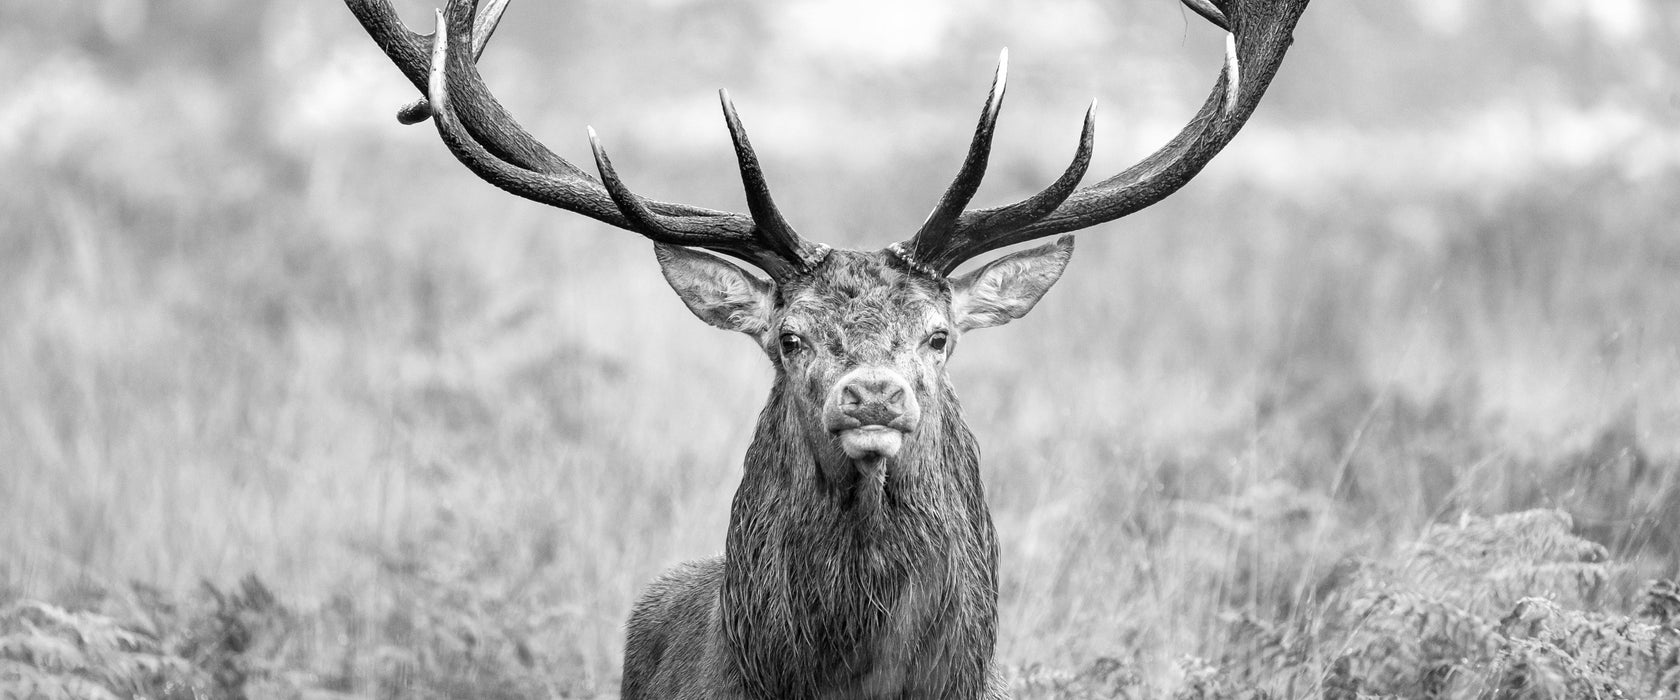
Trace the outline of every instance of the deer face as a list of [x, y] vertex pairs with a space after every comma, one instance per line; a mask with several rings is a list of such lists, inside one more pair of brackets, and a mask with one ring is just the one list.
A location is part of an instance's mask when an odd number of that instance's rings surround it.
[[924, 444], [927, 424], [957, 419], [955, 402], [947, 388], [945, 366], [964, 332], [999, 325], [1024, 315], [1059, 277], [1072, 253], [1070, 236], [1053, 244], [1005, 256], [968, 275], [947, 279], [914, 269], [890, 252], [832, 251], [809, 273], [778, 284], [760, 279], [717, 257], [683, 248], [658, 245], [657, 252], [666, 279], [691, 310], [710, 325], [751, 335], [778, 368], [778, 387], [791, 411], [789, 428], [804, 436], [824, 470], [835, 478], [857, 473], [879, 478], [896, 465], [914, 463], [900, 456]]

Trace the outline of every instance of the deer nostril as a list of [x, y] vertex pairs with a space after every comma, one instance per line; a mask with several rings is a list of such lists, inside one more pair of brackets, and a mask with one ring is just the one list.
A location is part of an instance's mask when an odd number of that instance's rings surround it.
[[886, 425], [900, 419], [906, 410], [908, 401], [905, 384], [892, 378], [864, 376], [856, 378], [840, 387], [837, 407], [842, 415], [866, 425]]
[[868, 404], [877, 405], [896, 406], [902, 403], [904, 396], [903, 387], [897, 382], [886, 379], [863, 379], [846, 384], [842, 389], [842, 405], [852, 407]]
[[837, 433], [848, 430], [878, 426], [890, 428], [903, 432], [914, 431], [920, 419], [921, 408], [914, 388], [898, 373], [882, 368], [863, 368], [843, 376], [830, 390], [824, 410], [824, 420], [829, 431]]

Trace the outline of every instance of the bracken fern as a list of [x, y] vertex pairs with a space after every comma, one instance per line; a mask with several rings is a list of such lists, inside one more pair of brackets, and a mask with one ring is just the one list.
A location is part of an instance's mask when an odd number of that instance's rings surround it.
[[1680, 584], [1666, 580], [1650, 581], [1637, 596], [1616, 596], [1626, 572], [1610, 561], [1606, 548], [1574, 534], [1572, 517], [1558, 510], [1535, 510], [1488, 517], [1464, 516], [1457, 524], [1428, 526], [1413, 543], [1383, 560], [1351, 559], [1339, 563], [1309, 601], [1277, 619], [1247, 611], [1230, 614], [1225, 622], [1228, 638], [1215, 659], [1192, 657], [1180, 661], [1178, 683], [1164, 689], [1139, 682], [1137, 670], [1110, 659], [1099, 659], [1082, 671], [1062, 671], [1033, 666], [1015, 672], [1011, 688], [1022, 698], [1173, 698], [1177, 700], [1267, 700], [1293, 698], [1332, 700], [1541, 700], [1589, 698], [1680, 699]]
[[1298, 640], [1308, 650], [1302, 663], [1289, 663], [1286, 656], [1249, 654], [1250, 661], [1275, 663], [1263, 668], [1225, 669], [1226, 675], [1241, 675], [1292, 697], [1302, 695], [1301, 679], [1318, 668], [1318, 695], [1336, 700], [1372, 697], [1525, 699], [1530, 698], [1678, 698], [1675, 613], [1678, 609], [1674, 583], [1660, 580], [1647, 586], [1635, 616], [1608, 612], [1604, 598], [1616, 571], [1602, 546], [1573, 535], [1570, 516], [1555, 510], [1537, 510], [1486, 518], [1466, 517], [1457, 524], [1432, 526], [1393, 562], [1362, 562], [1346, 586], [1332, 592], [1315, 612], [1287, 623], [1283, 632], [1255, 625], [1234, 630], [1239, 639], [1266, 648], [1284, 648], [1286, 640]]
[[0, 697], [113, 699], [131, 697], [174, 699], [204, 697], [212, 685], [211, 678], [185, 659], [167, 651], [156, 637], [124, 627], [111, 617], [88, 611], [71, 611], [42, 602], [24, 601], [7, 608], [0, 616]]

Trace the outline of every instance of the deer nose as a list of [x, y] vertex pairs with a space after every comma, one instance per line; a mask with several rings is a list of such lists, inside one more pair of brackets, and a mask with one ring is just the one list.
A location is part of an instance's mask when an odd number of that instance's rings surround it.
[[842, 387], [842, 407], [851, 412], [878, 410], [901, 412], [903, 398], [905, 394], [903, 385], [889, 377], [875, 376], [873, 377], [861, 377]]
[[872, 426], [882, 426], [905, 432], [913, 431], [919, 421], [919, 405], [909, 384], [898, 372], [881, 368], [863, 368], [846, 375], [836, 385], [836, 390], [830, 403], [829, 430], [836, 431]]

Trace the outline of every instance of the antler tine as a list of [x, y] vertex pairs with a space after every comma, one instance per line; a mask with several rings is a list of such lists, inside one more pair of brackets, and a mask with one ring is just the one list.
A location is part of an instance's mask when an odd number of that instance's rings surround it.
[[[468, 59], [467, 44], [478, 24], [477, 0], [449, 0], [445, 10], [451, 43], [447, 67], [456, 115], [469, 133], [497, 157], [527, 169], [561, 177], [574, 182], [567, 190], [580, 194], [582, 198], [543, 202], [548, 204], [587, 215], [620, 228], [634, 229], [614, 205], [605, 189], [587, 172], [555, 154], [521, 126], [490, 92], [476, 66], [476, 61]], [[648, 206], [658, 213], [670, 216], [714, 217], [740, 216], [736, 214], [681, 204], [647, 200]]]
[[766, 239], [764, 226], [746, 217], [732, 220], [728, 235], [720, 235], [715, 221], [686, 217], [664, 216], [653, 211], [645, 200], [627, 187], [618, 175], [593, 128], [588, 128], [589, 138], [594, 157], [603, 182], [614, 201], [631, 221], [637, 231], [656, 242], [704, 248], [733, 256], [751, 263], [778, 281], [786, 280], [809, 270], [812, 261], [805, 257], [795, 243], [793, 252], [786, 252]]
[[950, 234], [952, 228], [977, 191], [985, 174], [998, 116], [1000, 112], [1007, 81], [1008, 49], [1004, 48], [1000, 53], [993, 81], [964, 161], [956, 177], [917, 232], [916, 238], [942, 239]]
[[1093, 153], [1096, 104], [1093, 100], [1085, 115], [1078, 147], [1073, 159], [1060, 177], [1042, 191], [1023, 201], [1004, 207], [962, 212], [946, 236], [925, 238], [920, 234], [911, 241], [917, 248], [898, 248], [914, 264], [924, 265], [942, 275], [947, 275], [963, 262], [986, 250], [986, 232], [1016, 229], [1040, 220], [1055, 210], [1073, 193], [1087, 171]]
[[[719, 243], [715, 230], [684, 230], [683, 222], [675, 217], [664, 217], [652, 211], [645, 200], [630, 190], [618, 176], [593, 127], [587, 127], [589, 141], [601, 179], [615, 204], [631, 222], [634, 230], [659, 243], [689, 246], [702, 246]], [[750, 235], [750, 228], [733, 233], [737, 235]]]
[[[576, 203], [577, 180], [521, 169], [493, 156], [469, 134], [459, 121], [450, 92], [452, 75], [457, 66], [451, 56], [451, 46], [462, 38], [453, 33], [443, 11], [437, 11], [438, 28], [435, 35], [428, 84], [428, 100], [432, 107], [440, 137], [461, 162], [481, 177], [518, 195], [568, 208]], [[660, 243], [689, 246], [725, 246], [743, 243], [751, 238], [753, 227], [751, 220], [738, 214], [707, 217], [684, 217], [664, 216], [654, 212], [647, 201], [628, 190], [618, 178], [592, 127], [590, 141], [614, 211], [627, 221], [625, 227]]]
[[[427, 98], [440, 138], [456, 158], [481, 178], [513, 194], [541, 203], [573, 211], [622, 228], [634, 227], [601, 187], [592, 181], [565, 173], [545, 172], [521, 167], [491, 152], [461, 119], [461, 106], [453, 99], [464, 58], [453, 51], [467, 49], [471, 14], [441, 10], [437, 14], [437, 28], [433, 34], [425, 86]], [[459, 10], [452, 1], [450, 9]]]
[[800, 261], [807, 267], [814, 264], [824, 254], [826, 247], [803, 240], [786, 221], [774, 203], [760, 164], [727, 90], [719, 90], [720, 100], [735, 151], [751, 215], [756, 225], [759, 239], [782, 257]]
[[[454, 89], [463, 93], [465, 104], [458, 104], [469, 131], [498, 157], [522, 168], [552, 173], [564, 173], [589, 177], [584, 172], [558, 156], [519, 126], [487, 90], [467, 94], [461, 81], [455, 81]], [[433, 39], [407, 29], [388, 0], [346, 0], [347, 5], [370, 35], [397, 67], [423, 95], [427, 93]], [[463, 9], [450, 2], [452, 11]], [[473, 4], [469, 3], [467, 13], [472, 13]], [[603, 190], [600, 198], [607, 199]]]
[[[472, 60], [476, 64], [483, 54], [484, 50], [495, 31], [510, 0], [489, 0], [483, 11], [478, 13], [472, 32]], [[425, 97], [405, 105], [397, 111], [397, 118], [400, 123], [407, 125], [417, 124], [432, 117], [431, 105]]]
[[1031, 221], [1024, 216], [1004, 220], [986, 217], [984, 212], [970, 212], [959, 219], [960, 236], [936, 236], [926, 239], [922, 233], [895, 248], [911, 252], [911, 263], [946, 274], [971, 257], [1005, 246], [1102, 224], [1145, 208], [1178, 190], [1197, 174], [1240, 130], [1261, 100], [1292, 41], [1291, 33], [1310, 0], [1182, 0], [1189, 8], [1216, 25], [1231, 30], [1227, 37], [1226, 62], [1209, 96], [1189, 123], [1168, 143], [1141, 162], [1101, 182], [1075, 190], [1046, 215]]

